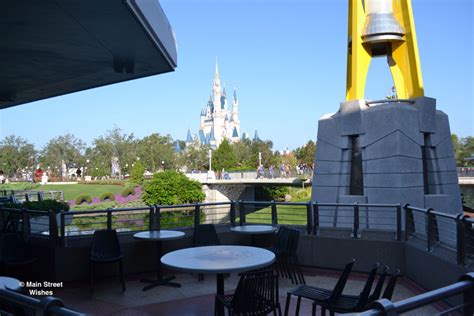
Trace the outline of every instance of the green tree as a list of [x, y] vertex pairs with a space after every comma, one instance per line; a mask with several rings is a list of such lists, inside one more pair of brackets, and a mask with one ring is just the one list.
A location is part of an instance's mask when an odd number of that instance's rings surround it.
[[21, 169], [34, 169], [34, 165], [36, 153], [35, 149], [33, 144], [29, 143], [23, 138], [11, 135], [4, 138], [0, 143], [0, 168], [4, 173], [4, 174], [11, 177], [19, 173]]
[[314, 161], [316, 152], [316, 147], [315, 143], [311, 140], [310, 139], [305, 146], [295, 149], [295, 155], [298, 161], [302, 163], [306, 163], [310, 167]]
[[228, 169], [235, 168], [237, 164], [237, 160], [232, 148], [228, 140], [224, 139], [217, 149], [213, 152], [212, 159], [213, 169], [216, 170]]
[[468, 166], [473, 164], [473, 162], [471, 161], [467, 161], [466, 158], [471, 157], [474, 153], [474, 137], [470, 136], [466, 137], [461, 139], [462, 148], [462, 151], [460, 155], [460, 159], [462, 159], [462, 165], [464, 166]]
[[151, 171], [157, 171], [161, 169], [171, 169], [176, 166], [176, 162], [174, 152], [174, 145], [173, 140], [170, 135], [162, 136], [156, 133], [150, 135], [145, 137], [137, 142], [137, 154], [143, 164], [145, 168]]
[[209, 166], [209, 162], [208, 155], [210, 148], [207, 144], [202, 146], [190, 146], [188, 147], [178, 155], [178, 163], [180, 167], [185, 167], [189, 170], [208, 170]]
[[134, 163], [134, 164], [131, 171], [131, 179], [133, 183], [138, 184], [142, 184], [144, 180], [144, 173], [145, 169], [143, 165], [140, 161], [138, 161]]
[[454, 155], [457, 167], [458, 166], [462, 166], [463, 164], [462, 149], [462, 145], [457, 135], [455, 134], [451, 134], [451, 139], [453, 147]]
[[168, 170], [166, 171], [154, 174], [152, 179], [144, 184], [144, 191], [142, 197], [143, 201], [148, 205], [153, 205], [157, 204], [162, 205], [169, 205], [182, 204], [195, 203], [203, 201], [205, 197], [205, 195], [202, 191], [200, 183], [190, 179], [183, 174], [175, 171]]
[[43, 164], [59, 174], [63, 163], [66, 165], [66, 168], [80, 166], [84, 163], [83, 154], [85, 147], [85, 143], [70, 133], [51, 139], [41, 151], [40, 160]]
[[90, 162], [90, 168], [92, 171], [92, 175], [98, 176], [111, 175], [111, 161], [112, 157], [117, 157], [120, 168], [123, 170], [127, 163], [130, 167], [137, 159], [136, 143], [137, 143], [133, 134], [128, 135], [122, 132], [121, 128], [115, 127], [110, 131], [108, 131], [105, 135], [94, 139], [93, 146], [86, 151], [86, 157]]

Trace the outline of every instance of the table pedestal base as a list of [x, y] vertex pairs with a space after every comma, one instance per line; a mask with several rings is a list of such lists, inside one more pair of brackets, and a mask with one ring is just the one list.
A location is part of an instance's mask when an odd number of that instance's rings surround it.
[[143, 288], [143, 291], [146, 291], [157, 286], [168, 286], [177, 288], [181, 288], [181, 284], [173, 282], [169, 282], [177, 277], [173, 276], [167, 276], [169, 277], [154, 279], [144, 279], [140, 280], [140, 282], [145, 283], [150, 283]]

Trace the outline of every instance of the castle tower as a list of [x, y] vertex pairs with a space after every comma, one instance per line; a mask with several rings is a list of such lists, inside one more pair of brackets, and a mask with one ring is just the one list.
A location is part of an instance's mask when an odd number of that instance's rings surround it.
[[232, 104], [232, 108], [231, 123], [232, 133], [231, 138], [234, 142], [234, 140], [238, 140], [240, 137], [240, 124], [238, 106], [238, 100], [237, 95], [235, 87], [234, 90]]

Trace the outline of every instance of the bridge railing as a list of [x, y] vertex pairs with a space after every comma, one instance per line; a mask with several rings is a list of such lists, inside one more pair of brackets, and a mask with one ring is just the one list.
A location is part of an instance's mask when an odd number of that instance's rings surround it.
[[114, 229], [124, 233], [145, 230], [190, 228], [203, 223], [230, 225], [258, 224], [291, 225], [305, 231], [307, 235], [336, 236], [341, 238], [399, 240], [397, 241], [424, 243], [428, 252], [440, 247], [451, 249], [456, 255], [455, 259], [459, 265], [465, 265], [474, 259], [474, 220], [462, 214], [446, 214], [429, 209], [397, 204], [356, 204], [305, 202], [247, 201], [229, 201], [227, 202], [201, 203], [178, 205], [157, 205], [134, 208], [111, 209], [87, 211], [72, 211], [59, 213], [17, 209], [0, 208], [0, 222], [2, 230], [21, 230], [34, 237], [43, 238], [66, 245], [69, 240], [83, 236], [89, 236], [99, 229]]
[[440, 302], [450, 297], [462, 295], [462, 304], [450, 308], [439, 313], [438, 315], [461, 315], [469, 316], [474, 315], [474, 273], [472, 272], [461, 277], [459, 282], [428, 292], [397, 302], [393, 302], [387, 299], [380, 299], [373, 303], [370, 310], [360, 313], [361, 316], [393, 316], [412, 311], [434, 303]]
[[457, 171], [458, 177], [474, 177], [474, 167], [457, 167]]

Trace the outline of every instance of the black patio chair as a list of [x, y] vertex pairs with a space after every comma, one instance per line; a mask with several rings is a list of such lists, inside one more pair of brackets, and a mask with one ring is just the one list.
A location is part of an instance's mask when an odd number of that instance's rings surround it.
[[[379, 263], [375, 263], [370, 272], [369, 273], [367, 280], [363, 289], [359, 296], [341, 294], [336, 300], [330, 301], [326, 304], [321, 304], [322, 310], [329, 310], [331, 316], [333, 316], [335, 312], [342, 313], [351, 313], [363, 311], [366, 307], [369, 301], [370, 292], [375, 278]], [[326, 311], [322, 311], [323, 315]], [[315, 315], [315, 313], [312, 314]]]
[[382, 298], [386, 299], [391, 300], [395, 287], [397, 280], [400, 274], [400, 270], [398, 268], [395, 273], [391, 276], [389, 280], [382, 296]]
[[388, 273], [389, 267], [390, 266], [385, 265], [384, 269], [380, 275], [375, 288], [371, 295], [369, 296], [368, 301], [369, 303], [379, 299], [382, 293], [382, 289], [384, 284], [385, 279]]
[[[229, 315], [266, 315], [272, 311], [276, 316], [276, 311], [281, 316], [281, 309], [279, 301], [278, 284], [278, 276], [270, 270], [264, 271], [246, 273], [242, 273], [234, 294], [228, 295], [216, 295], [215, 302], [215, 307], [219, 304], [223, 304], [228, 309]], [[217, 308], [215, 308], [215, 315], [216, 314]]]
[[[194, 246], [206, 246], [221, 245], [220, 241], [217, 234], [214, 224], [201, 224], [194, 227], [194, 231], [193, 240]], [[198, 281], [202, 281], [204, 278], [204, 274], [198, 274]]]
[[300, 233], [297, 229], [290, 229], [286, 249], [284, 253], [284, 260], [286, 261], [286, 265], [288, 272], [290, 278], [293, 284], [306, 284], [303, 274], [300, 267], [296, 252], [297, 250]]
[[123, 256], [117, 234], [115, 230], [98, 230], [94, 232], [94, 234], [90, 254], [89, 268], [90, 276], [90, 284], [91, 290], [93, 290], [94, 284], [93, 265], [119, 262], [119, 267], [120, 281], [122, 285], [122, 291], [123, 293], [126, 289], [123, 272], [123, 264], [122, 262]]
[[297, 304], [296, 311], [295, 315], [299, 315], [299, 311], [301, 302], [301, 298], [312, 300], [315, 304], [317, 304], [313, 306], [313, 314], [315, 311], [316, 305], [327, 305], [330, 302], [337, 300], [342, 293], [344, 289], [346, 283], [348, 279], [353, 266], [356, 260], [352, 259], [349, 263], [347, 263], [336, 284], [333, 290], [320, 288], [315, 287], [306, 285], [300, 285], [287, 293], [287, 296], [285, 310], [285, 316], [287, 316], [289, 308], [291, 297], [293, 295], [297, 297]]
[[31, 256], [30, 249], [25, 241], [19, 233], [12, 232], [3, 234], [0, 239], [0, 260], [3, 265], [5, 274], [8, 275], [10, 274], [10, 268], [15, 267], [21, 267], [30, 265], [38, 259]]

